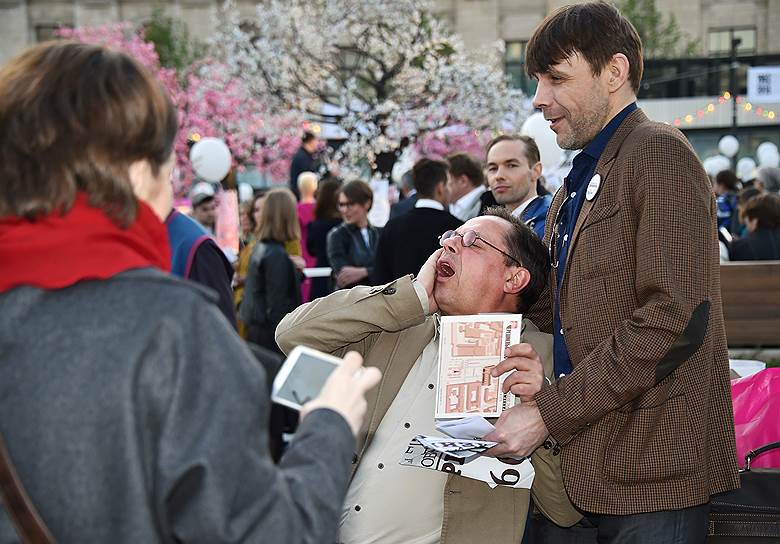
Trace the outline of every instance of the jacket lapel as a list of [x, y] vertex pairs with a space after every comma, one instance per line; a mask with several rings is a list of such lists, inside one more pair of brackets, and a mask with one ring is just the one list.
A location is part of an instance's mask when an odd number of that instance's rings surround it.
[[[555, 193], [548, 212], [545, 227], [544, 242], [550, 251], [550, 242], [552, 238], [553, 229], [557, 228], [557, 221], [558, 223], [560, 209], [566, 198], [567, 193], [565, 185], [561, 185]], [[555, 297], [557, 281], [555, 269], [551, 267], [549, 277], [551, 288], [550, 292], [553, 298]]]
[[599, 175], [601, 179], [599, 189], [593, 199], [584, 202], [577, 219], [569, 245], [564, 273], [564, 283], [568, 277], [573, 254], [576, 250], [576, 243], [580, 232], [587, 223], [588, 216], [593, 208], [599, 208], [599, 204], [610, 200], [601, 198], [604, 193], [615, 189], [615, 183], [609, 183], [609, 175], [615, 163], [618, 152], [629, 134], [640, 124], [648, 120], [646, 116], [639, 108], [629, 115], [620, 125], [608, 143], [598, 161], [593, 175]]

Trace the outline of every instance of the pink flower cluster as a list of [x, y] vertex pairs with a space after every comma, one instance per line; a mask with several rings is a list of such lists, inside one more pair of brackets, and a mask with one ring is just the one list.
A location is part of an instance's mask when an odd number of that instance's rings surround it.
[[288, 176], [290, 159], [300, 144], [300, 137], [303, 120], [293, 113], [285, 116], [271, 115], [266, 107], [252, 94], [244, 81], [231, 76], [226, 67], [214, 59], [207, 58], [188, 68], [186, 74], [177, 74], [175, 70], [162, 67], [153, 44], [144, 40], [143, 30], [125, 22], [102, 26], [60, 30], [59, 34], [63, 37], [89, 43], [95, 43], [122, 50], [132, 56], [151, 72], [166, 88], [178, 110], [180, 128], [175, 144], [179, 174], [173, 182], [177, 196], [185, 195], [194, 178], [189, 157], [189, 142], [194, 135], [222, 138], [231, 150], [235, 167], [242, 169], [252, 164], [273, 181], [282, 181]]
[[457, 125], [425, 134], [415, 142], [414, 147], [417, 156], [439, 159], [445, 158], [449, 154], [460, 152], [467, 153], [481, 161], [484, 154], [484, 147], [492, 137], [491, 131], [476, 131], [462, 125]]

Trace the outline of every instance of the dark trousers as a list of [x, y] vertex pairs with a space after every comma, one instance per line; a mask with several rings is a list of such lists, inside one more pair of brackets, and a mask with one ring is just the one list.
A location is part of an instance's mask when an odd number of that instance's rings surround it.
[[532, 525], [531, 542], [535, 544], [705, 544], [708, 530], [708, 517], [710, 508], [709, 504], [680, 510], [664, 511], [620, 516], [612, 515], [587, 514], [579, 523], [570, 528], [561, 528], [549, 521], [541, 514], [536, 515]]

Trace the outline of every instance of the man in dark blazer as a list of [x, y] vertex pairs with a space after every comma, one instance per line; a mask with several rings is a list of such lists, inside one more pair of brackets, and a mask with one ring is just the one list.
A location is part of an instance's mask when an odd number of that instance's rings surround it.
[[306, 172], [311, 172], [318, 173], [320, 165], [316, 154], [319, 144], [319, 140], [312, 132], [306, 131], [303, 135], [301, 141], [301, 145], [292, 157], [291, 162], [289, 180], [289, 187], [299, 201], [300, 199], [300, 192], [298, 186], [298, 178], [301, 173]]
[[727, 348], [721, 305], [715, 201], [706, 175], [690, 144], [676, 128], [650, 121], [635, 103], [642, 72], [642, 45], [636, 30], [610, 3], [594, 2], [563, 7], [542, 21], [527, 45], [526, 69], [539, 82], [533, 104], [543, 112], [563, 149], [582, 149], [550, 208], [543, 241], [550, 249], [553, 268], [546, 292], [527, 314], [541, 329], [554, 334], [555, 383], [544, 385], [533, 401], [505, 411], [487, 439], [501, 442], [491, 454], [527, 454], [550, 434], [560, 446], [564, 484], [571, 501], [586, 515], [583, 521], [565, 530], [541, 519], [535, 529], [538, 542], [648, 543], [671, 542], [702, 543], [706, 540], [710, 495], [738, 488]]
[[413, 166], [412, 176], [417, 198], [414, 207], [403, 215], [391, 220], [385, 225], [378, 243], [372, 280], [374, 285], [387, 283], [407, 274], [416, 274], [429, 257], [439, 246], [439, 238], [445, 231], [457, 229], [463, 222], [446, 211], [446, 185], [449, 173], [447, 162], [423, 158]]

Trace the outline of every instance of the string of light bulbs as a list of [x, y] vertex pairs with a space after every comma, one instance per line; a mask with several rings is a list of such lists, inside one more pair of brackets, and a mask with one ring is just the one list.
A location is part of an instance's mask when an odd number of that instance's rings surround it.
[[693, 124], [697, 119], [701, 119], [715, 112], [716, 109], [735, 100], [738, 106], [744, 111], [751, 112], [760, 117], [771, 120], [776, 119], [776, 111], [760, 106], [756, 106], [743, 97], [739, 96], [734, 97], [729, 91], [725, 91], [718, 97], [717, 101], [711, 101], [701, 108], [687, 114], [676, 117], [670, 124], [676, 127]]

